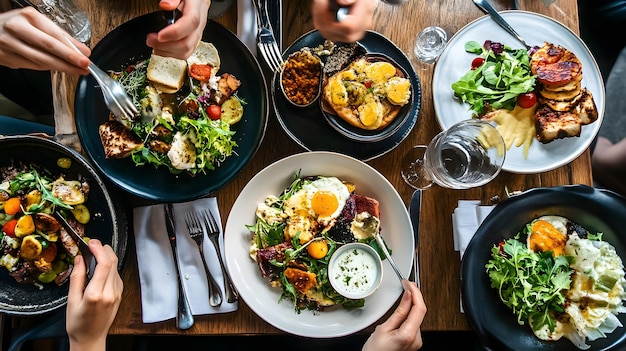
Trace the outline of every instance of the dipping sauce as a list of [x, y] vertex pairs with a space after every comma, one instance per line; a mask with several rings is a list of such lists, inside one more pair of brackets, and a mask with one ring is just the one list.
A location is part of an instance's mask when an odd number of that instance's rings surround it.
[[307, 50], [300, 50], [290, 55], [284, 65], [281, 75], [281, 84], [285, 97], [298, 106], [308, 106], [316, 100], [320, 92], [320, 80], [322, 68], [320, 59]]
[[341, 246], [332, 256], [329, 263], [329, 279], [333, 287], [340, 294], [348, 298], [355, 299], [363, 298], [374, 292], [378, 287], [382, 279], [382, 262], [377, 252], [370, 245], [359, 243], [352, 243]]

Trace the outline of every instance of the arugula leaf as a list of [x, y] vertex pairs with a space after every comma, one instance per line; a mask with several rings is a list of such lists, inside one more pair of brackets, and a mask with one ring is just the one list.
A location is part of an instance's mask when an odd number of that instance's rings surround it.
[[555, 314], [563, 311], [566, 294], [570, 287], [572, 270], [569, 266], [572, 257], [560, 255], [555, 258], [550, 251], [544, 252], [534, 252], [530, 250], [516, 238], [505, 240], [503, 246], [495, 245], [491, 250], [491, 258], [485, 266], [488, 275], [491, 281], [491, 287], [497, 289], [501, 300], [516, 315], [518, 324], [523, 325], [530, 321], [533, 329], [538, 330], [547, 325], [550, 331], [554, 331], [556, 324]]
[[526, 49], [514, 49], [499, 43], [487, 41], [481, 46], [476, 40], [465, 43], [465, 50], [470, 53], [474, 53], [484, 58], [483, 64], [467, 72], [451, 86], [455, 96], [461, 99], [461, 101], [470, 105], [469, 109], [475, 116], [479, 116], [493, 109], [503, 108], [511, 110], [515, 107], [518, 95], [532, 91], [535, 86], [536, 76], [530, 71], [530, 55]]

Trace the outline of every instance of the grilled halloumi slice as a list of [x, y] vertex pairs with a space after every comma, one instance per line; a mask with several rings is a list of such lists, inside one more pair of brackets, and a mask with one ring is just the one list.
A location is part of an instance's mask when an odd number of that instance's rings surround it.
[[541, 93], [538, 96], [538, 101], [540, 105], [546, 105], [555, 111], [560, 112], [564, 112], [573, 110], [578, 104], [583, 96], [582, 90], [580, 93], [570, 100], [563, 101], [555, 100], [543, 97]]
[[595, 122], [598, 118], [598, 112], [597, 107], [593, 98], [592, 93], [588, 89], [584, 88], [581, 93], [581, 98], [576, 106], [575, 111], [580, 117], [581, 123], [584, 125], [589, 124]]
[[544, 89], [540, 90], [539, 93], [544, 98], [557, 101], [571, 101], [577, 97], [580, 93], [581, 89], [580, 83], [576, 83], [575, 89], [571, 90], [559, 91], [552, 91]]
[[110, 120], [99, 125], [99, 135], [104, 148], [106, 158], [123, 158], [127, 157], [135, 150], [142, 148], [143, 144], [141, 139], [117, 120]]
[[580, 136], [582, 123], [580, 117], [577, 113], [568, 111], [564, 112], [555, 111], [546, 106], [544, 106], [539, 108], [535, 114], [535, 122], [536, 136], [539, 141], [545, 144], [557, 139], [569, 137], [575, 137]]
[[579, 75], [582, 75], [582, 64], [575, 54], [569, 50], [561, 46], [546, 42], [531, 56], [531, 70], [533, 74], [537, 75], [537, 80], [545, 86], [561, 86], [577, 79]]

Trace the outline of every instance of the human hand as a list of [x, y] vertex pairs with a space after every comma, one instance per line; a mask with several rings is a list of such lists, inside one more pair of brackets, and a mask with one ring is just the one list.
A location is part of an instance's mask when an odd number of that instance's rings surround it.
[[75, 256], [74, 267], [70, 276], [70, 282], [66, 314], [66, 329], [69, 337], [71, 349], [92, 350], [105, 350], [108, 331], [114, 320], [120, 304], [123, 287], [123, 283], [117, 269], [118, 259], [110, 245], [103, 245], [98, 239], [90, 239], [89, 248], [96, 258], [97, 264], [93, 276], [86, 286], [86, 268], [82, 255]]
[[161, 56], [167, 56], [182, 59], [188, 58], [194, 51], [201, 39], [208, 17], [208, 11], [211, 1], [209, 0], [160, 0], [159, 7], [165, 11], [172, 11], [178, 8], [182, 12], [182, 16], [174, 23], [169, 25], [162, 29], [157, 33], [149, 33], [146, 39], [146, 44], [154, 49], [154, 53]]
[[378, 350], [397, 351], [412, 351], [420, 349], [423, 343], [420, 328], [427, 310], [421, 293], [416, 284], [405, 279], [401, 282], [406, 291], [404, 292], [401, 300], [398, 306], [391, 316], [383, 323], [377, 326], [374, 331], [367, 340], [363, 347], [363, 351], [374, 351]]
[[[32, 7], [26, 7], [0, 13], [0, 65], [12, 68], [23, 68], [43, 71], [50, 70], [62, 71], [67, 73], [84, 75], [88, 74], [87, 67], [89, 63], [90, 48], [73, 38], [66, 32], [45, 16]], [[83, 52], [83, 56], [68, 45], [67, 37]]]
[[363, 38], [365, 34], [366, 30], [370, 29], [373, 19], [373, 14], [378, 4], [378, 0], [337, 0], [338, 5], [344, 7], [350, 7], [348, 15], [340, 22], [336, 21], [335, 15], [335, 11], [330, 10], [330, 0], [312, 0], [312, 14], [314, 26], [324, 38], [336, 42], [346, 42], [344, 43], [354, 42]]

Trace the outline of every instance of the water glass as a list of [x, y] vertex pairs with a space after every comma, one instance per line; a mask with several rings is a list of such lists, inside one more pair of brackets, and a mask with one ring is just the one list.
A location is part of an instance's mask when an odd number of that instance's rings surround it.
[[51, 20], [67, 32], [73, 37], [87, 45], [91, 37], [91, 23], [86, 12], [72, 0], [12, 0], [21, 7], [32, 6]]
[[414, 45], [414, 53], [419, 60], [425, 63], [434, 63], [445, 48], [447, 41], [447, 34], [443, 28], [436, 26], [430, 26], [423, 29], [416, 37]]
[[432, 139], [428, 146], [416, 146], [408, 153], [403, 161], [402, 176], [407, 183], [415, 188], [423, 189], [429, 187], [433, 182], [439, 186], [454, 189], [467, 189], [485, 185], [497, 176], [501, 170], [505, 159], [505, 142], [495, 126], [488, 122], [475, 119], [460, 121], [439, 134]]

